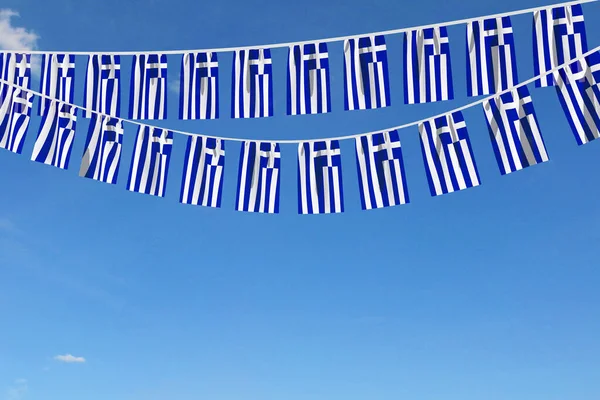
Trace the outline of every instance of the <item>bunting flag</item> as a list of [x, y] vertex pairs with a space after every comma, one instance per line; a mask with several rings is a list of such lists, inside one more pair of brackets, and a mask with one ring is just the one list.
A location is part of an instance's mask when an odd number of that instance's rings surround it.
[[173, 142], [173, 132], [164, 129], [153, 127], [140, 125], [138, 132], [127, 185], [129, 191], [152, 195], [155, 196], [164, 197], [166, 188], [166, 184], [171, 153]]
[[86, 143], [79, 174], [80, 176], [111, 184], [116, 184], [119, 170], [123, 139], [123, 126], [121, 120], [104, 116], [94, 115], [90, 122]]
[[345, 93], [345, 110], [362, 110], [386, 107], [391, 105], [388, 71], [387, 50], [384, 36], [373, 36], [356, 39], [348, 39], [344, 41], [344, 71]]
[[71, 151], [75, 133], [77, 108], [57, 101], [50, 101], [44, 111], [39, 133], [33, 149], [32, 160], [38, 162], [64, 169], [68, 168]]
[[450, 52], [449, 41], [446, 27], [435, 27], [422, 29], [406, 32], [404, 44], [405, 66], [404, 70], [405, 96], [405, 104], [412, 104], [441, 101], [453, 99], [453, 91]]
[[[101, 113], [117, 117], [120, 117], [120, 66], [120, 56], [116, 55], [90, 55], [87, 66], [85, 90], [84, 103], [84, 107]], [[89, 111], [85, 111], [85, 118], [91, 118], [95, 114]]]
[[338, 140], [324, 140], [326, 141], [300, 143], [298, 149], [299, 170], [298, 174], [299, 198], [299, 214], [316, 214], [339, 213], [344, 212], [342, 178], [340, 148]]
[[288, 115], [298, 115], [324, 113], [328, 113], [331, 109], [330, 92], [329, 63], [327, 47], [326, 43], [298, 45], [289, 46], [288, 90], [287, 111]]
[[409, 199], [399, 134], [396, 130], [390, 131], [356, 138], [356, 147], [358, 171], [360, 182], [360, 190], [362, 209], [367, 210], [409, 203]]
[[236, 50], [234, 54], [233, 67], [232, 104], [232, 118], [252, 118], [269, 117], [273, 115], [273, 99], [272, 66], [271, 54], [269, 49], [254, 49], [252, 50]]
[[458, 111], [419, 124], [419, 127], [422, 149], [431, 195], [436, 196], [480, 185], [479, 174], [474, 160], [466, 126], [462, 113]]
[[[9, 82], [28, 89], [30, 88], [31, 72], [31, 55], [27, 54], [15, 53], [0, 52], [0, 75], [2, 79]], [[8, 86], [3, 86], [8, 89]]]
[[279, 213], [279, 207], [280, 175], [280, 146], [276, 143], [245, 141], [241, 147], [240, 163], [238, 179], [237, 201], [236, 210], [240, 211], [266, 213]]
[[496, 17], [472, 22], [467, 25], [467, 50], [468, 54], [467, 67], [467, 82], [468, 96], [474, 96], [487, 95], [501, 91], [513, 86], [518, 82], [513, 31], [510, 17]]
[[134, 56], [133, 60], [131, 84], [129, 117], [132, 119], [167, 119], [167, 109], [166, 105], [167, 97], [167, 58], [165, 54], [142, 54]]
[[548, 157], [544, 142], [540, 132], [539, 126], [530, 95], [527, 86], [523, 86], [503, 94], [496, 98], [486, 101], [483, 106], [486, 117], [491, 140], [499, 167], [502, 175], [508, 174], [536, 164], [548, 161]]
[[186, 204], [199, 205], [217, 208], [221, 206], [221, 200], [223, 181], [224, 164], [225, 160], [224, 142], [222, 139], [197, 136], [189, 136], [186, 153], [180, 200], [181, 203]]
[[[582, 5], [577, 5], [558, 7], [535, 11], [534, 16], [534, 70], [536, 76], [549, 71], [571, 60], [580, 56], [588, 51]], [[553, 74], [549, 74], [536, 81], [536, 87], [545, 87], [555, 85]]]
[[3, 102], [0, 112], [0, 148], [2, 148], [18, 154], [21, 154], [25, 138], [29, 125], [33, 103], [33, 94], [30, 92], [26, 92], [16, 88], [12, 93], [9, 101]]
[[600, 52], [595, 52], [588, 56], [584, 60], [578, 61], [567, 67], [554, 74], [557, 81], [557, 92], [564, 111], [579, 146], [585, 144], [600, 137]]
[[[75, 56], [66, 54], [44, 54], [42, 58], [42, 74], [40, 84], [40, 92], [45, 95], [54, 99], [67, 103], [73, 103], [75, 68]], [[39, 115], [43, 116], [48, 108], [52, 100], [48, 99], [40, 99], [39, 106]]]
[[218, 74], [218, 66], [217, 53], [211, 52], [202, 52], [198, 53], [188, 53], [184, 54], [182, 60], [180, 90], [180, 119], [217, 119], [219, 115]]

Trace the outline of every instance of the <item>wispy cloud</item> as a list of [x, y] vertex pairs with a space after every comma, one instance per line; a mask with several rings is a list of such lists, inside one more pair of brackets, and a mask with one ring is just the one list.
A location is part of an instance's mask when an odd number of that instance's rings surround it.
[[168, 82], [168, 88], [171, 92], [175, 93], [179, 93], [180, 88], [180, 84], [179, 80], [178, 80], [173, 79]]
[[70, 354], [65, 354], [67, 355], [58, 355], [54, 357], [54, 359], [61, 362], [70, 363], [85, 363], [86, 361], [84, 357], [77, 357]]
[[30, 30], [20, 27], [13, 26], [12, 21], [12, 17], [19, 17], [19, 13], [13, 10], [7, 9], [0, 9], [0, 48], [7, 50], [32, 50], [36, 48], [39, 37], [37, 34]]
[[6, 400], [24, 400], [28, 391], [27, 380], [22, 378], [21, 379], [17, 379], [11, 387], [9, 387], [6, 393]]
[[4, 217], [0, 217], [0, 231], [8, 232], [12, 232], [16, 231], [16, 227], [14, 223], [9, 219]]

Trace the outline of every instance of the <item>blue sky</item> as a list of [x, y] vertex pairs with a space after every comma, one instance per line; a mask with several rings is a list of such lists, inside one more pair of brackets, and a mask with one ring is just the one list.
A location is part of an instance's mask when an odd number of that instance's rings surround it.
[[[430, 197], [415, 128], [400, 131], [412, 204], [368, 212], [360, 211], [353, 142], [341, 143], [347, 213], [339, 215], [297, 216], [296, 146], [282, 146], [281, 215], [272, 216], [234, 212], [239, 144], [228, 144], [222, 210], [177, 204], [186, 139], [176, 136], [166, 199], [127, 192], [124, 187], [136, 130], [126, 125], [125, 146], [119, 185], [111, 186], [77, 177], [88, 122], [80, 117], [70, 170], [64, 171], [29, 161], [40, 119], [33, 117], [23, 156], [0, 151], [0, 400], [153, 400], [162, 399], [261, 400], [402, 399], [425, 400], [594, 400], [600, 398], [600, 338], [598, 249], [600, 216], [599, 142], [577, 147], [553, 88], [531, 90], [551, 161], [505, 177], [500, 177], [480, 106], [464, 112], [482, 182], [480, 187], [437, 198]], [[159, 50], [246, 45], [321, 38], [453, 20], [549, 4], [545, 0], [508, 0], [501, 2], [469, 0], [288, 1], [80, 0], [4, 0], [0, 7], [18, 12], [21, 17], [0, 13], [0, 43], [50, 50]], [[450, 102], [412, 106], [402, 104], [402, 36], [387, 37], [393, 107], [373, 111], [343, 112], [342, 44], [330, 44], [333, 113], [314, 116], [285, 116], [286, 49], [274, 50], [275, 118], [253, 120], [177, 121], [176, 92], [169, 93], [169, 119], [156, 124], [199, 133], [260, 139], [319, 138], [371, 131], [405, 123], [467, 103], [465, 78], [465, 26], [449, 27], [456, 99]], [[533, 76], [531, 14], [513, 18], [520, 79]], [[590, 48], [599, 45], [600, 5], [584, 5]], [[221, 110], [229, 110], [231, 54], [221, 55]], [[78, 58], [76, 100], [82, 102], [85, 58]], [[180, 57], [170, 57], [170, 80], [177, 81]], [[127, 84], [131, 59], [124, 59], [123, 75]]]

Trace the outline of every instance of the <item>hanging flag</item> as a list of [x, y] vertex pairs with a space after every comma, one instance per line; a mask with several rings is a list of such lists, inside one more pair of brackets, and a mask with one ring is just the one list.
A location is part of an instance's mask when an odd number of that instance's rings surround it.
[[557, 92], [564, 111], [579, 146], [585, 144], [600, 137], [600, 51], [587, 56], [584, 60], [580, 60], [554, 74], [557, 82]]
[[31, 54], [14, 53], [0, 52], [0, 75], [2, 79], [21, 87], [30, 88], [31, 72]]
[[[45, 95], [57, 100], [67, 103], [73, 103], [74, 84], [75, 72], [75, 56], [67, 54], [44, 54], [42, 58], [42, 74], [40, 84], [40, 92]], [[39, 104], [39, 115], [43, 116], [53, 100], [41, 98]]]
[[356, 137], [356, 144], [358, 172], [360, 182], [360, 191], [363, 210], [386, 207], [408, 203], [409, 199], [399, 134], [395, 129], [391, 131]]
[[458, 111], [419, 124], [420, 135], [423, 155], [432, 197], [480, 185], [478, 171], [473, 156], [466, 126], [462, 113]]
[[[581, 4], [558, 7], [535, 11], [534, 16], [534, 70], [536, 76], [551, 70], [571, 60], [580, 56], [588, 51], [583, 12]], [[551, 73], [536, 81], [536, 87], [554, 86], [555, 82]]]
[[501, 91], [513, 86], [518, 83], [513, 31], [510, 17], [498, 17], [474, 21], [467, 25], [467, 50], [468, 54], [467, 67], [467, 80], [468, 96], [474, 96], [487, 95]]
[[38, 162], [64, 169], [68, 168], [71, 151], [75, 133], [77, 108], [61, 102], [51, 101], [45, 108], [39, 133], [33, 149], [32, 160]]
[[15, 89], [10, 100], [6, 102], [6, 108], [4, 102], [0, 110], [0, 148], [2, 148], [18, 154], [21, 154], [24, 141], [29, 125], [33, 103], [33, 94], [19, 89]]
[[90, 122], [85, 148], [80, 169], [79, 176], [88, 178], [111, 184], [116, 184], [119, 170], [123, 139], [123, 125], [121, 120], [105, 116], [95, 115]]
[[241, 211], [265, 213], [277, 213], [279, 212], [280, 152], [279, 144], [273, 143], [245, 141], [241, 147], [241, 151], [239, 172], [236, 210]]
[[166, 83], [167, 85], [167, 56], [164, 54], [142, 54], [134, 56], [132, 70], [129, 117], [132, 119], [167, 119], [167, 110], [166, 106], [167, 96]]
[[299, 214], [307, 214], [339, 213], [344, 212], [342, 178], [340, 148], [338, 140], [323, 140], [325, 141], [300, 143], [298, 149], [299, 172], [298, 176], [299, 194]]
[[498, 164], [502, 175], [508, 174], [542, 162], [548, 161], [548, 157], [544, 142], [542, 138], [530, 94], [526, 86], [522, 86], [485, 102], [483, 106], [487, 121], [490, 136]]
[[357, 39], [347, 39], [344, 43], [344, 68], [345, 96], [345, 110], [362, 110], [386, 107], [391, 105], [388, 71], [387, 52], [385, 37], [379, 36], [364, 37]]
[[311, 43], [313, 44], [297, 45], [290, 46], [289, 52], [288, 87], [288, 94], [287, 109], [288, 115], [298, 115], [324, 113], [328, 113], [331, 109], [330, 93], [329, 64], [327, 45], [326, 43]]
[[[87, 66], [86, 79], [84, 102], [84, 108], [88, 108], [103, 114], [120, 117], [120, 56], [116, 55], [90, 55]], [[92, 118], [95, 114], [86, 110], [85, 115], [86, 118]]]
[[211, 52], [202, 52], [198, 53], [187, 53], [183, 55], [181, 72], [180, 93], [180, 119], [216, 119], [219, 117], [218, 76], [218, 66], [217, 53]]
[[220, 207], [223, 182], [223, 174], [225, 157], [224, 144], [223, 139], [198, 136], [189, 136], [186, 153], [180, 200], [180, 203], [206, 206], [211, 207]]
[[155, 196], [164, 197], [166, 188], [166, 184], [171, 153], [173, 142], [173, 132], [164, 129], [140, 125], [137, 136], [127, 187], [129, 191], [147, 194]]
[[450, 52], [449, 41], [446, 27], [434, 27], [405, 32], [404, 50], [405, 60], [404, 78], [405, 88], [405, 104], [412, 104], [441, 101], [453, 99], [453, 91]]
[[272, 63], [271, 54], [269, 49], [253, 49], [251, 50], [236, 50], [234, 54], [233, 67], [232, 104], [232, 118], [253, 118], [268, 117], [273, 115], [273, 102]]

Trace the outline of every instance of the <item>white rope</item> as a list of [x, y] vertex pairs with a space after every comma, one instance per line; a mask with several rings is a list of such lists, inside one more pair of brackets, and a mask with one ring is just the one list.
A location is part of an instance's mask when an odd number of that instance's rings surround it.
[[60, 51], [24, 50], [5, 50], [8, 52], [15, 52], [31, 54], [60, 54], [83, 55], [130, 55], [153, 54], [183, 54], [193, 52], [231, 52], [241, 50], [291, 47], [289, 46], [317, 43], [325, 43], [343, 41], [349, 39], [355, 39], [367, 36], [384, 35], [390, 35], [402, 33], [420, 29], [466, 24], [471, 22], [489, 18], [497, 18], [501, 17], [519, 15], [552, 8], [595, 2], [599, 0], [578, 0], [544, 6], [485, 16], [464, 19], [428, 25], [417, 26], [362, 34], [327, 38], [307, 41], [292, 42], [238, 47], [230, 47], [206, 49], [182, 50], [152, 51], [132, 51], [110, 52]]
[[214, 138], [226, 141], [241, 142], [247, 141], [269, 143], [290, 144], [294, 144], [332, 140], [341, 140], [352, 139], [366, 135], [370, 135], [387, 131], [405, 129], [439, 117], [447, 115], [473, 107], [529, 84], [541, 78], [554, 73], [600, 50], [600, 46], [591, 50], [548, 71], [502, 91], [458, 108], [423, 119], [405, 124], [369, 132], [344, 136], [314, 139], [272, 140], [268, 140], [237, 138], [223, 137], [185, 132], [147, 124], [136, 121], [101, 113], [94, 110], [58, 100], [49, 96], [43, 94], [7, 81], [0, 78], [0, 84], [4, 84], [15, 89], [19, 89], [39, 97], [70, 106], [88, 112], [105, 117], [117, 119], [135, 125], [167, 130], [177, 134], [188, 136], [198, 136], [210, 138]]

